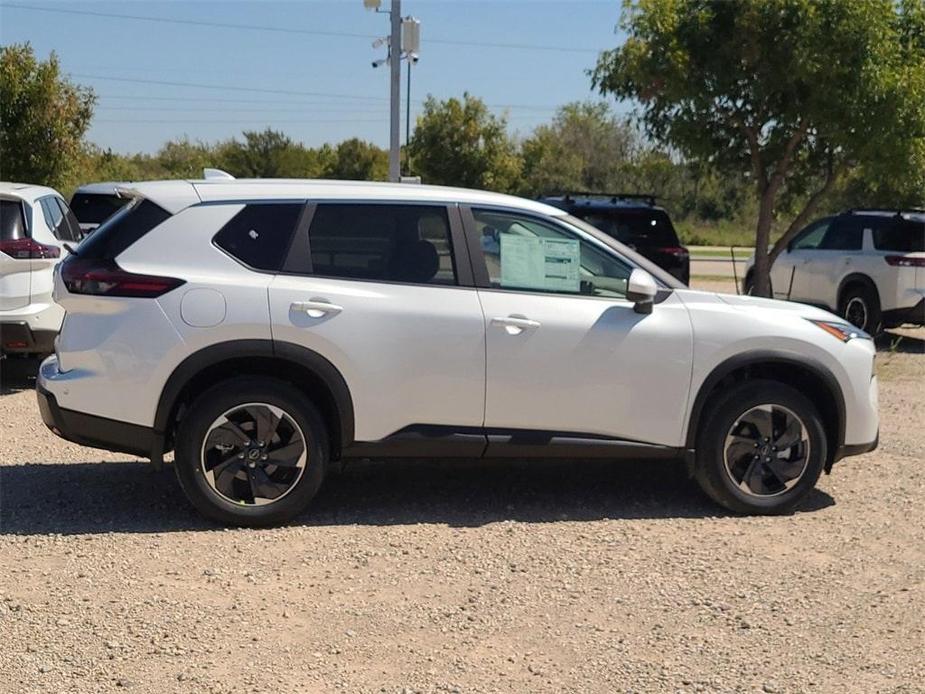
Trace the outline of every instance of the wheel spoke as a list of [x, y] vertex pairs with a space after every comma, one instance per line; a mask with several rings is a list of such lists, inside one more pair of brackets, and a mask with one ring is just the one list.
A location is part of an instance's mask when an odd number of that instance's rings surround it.
[[255, 421], [257, 428], [257, 436], [258, 440], [266, 442], [271, 441], [279, 425], [280, 419], [269, 407], [261, 405], [248, 407], [247, 411]]
[[772, 423], [771, 412], [768, 410], [755, 408], [746, 415], [741, 421], [746, 422], [754, 428], [756, 435], [764, 439], [769, 439], [772, 434]]
[[755, 446], [752, 442], [744, 440], [735, 441], [727, 446], [726, 451], [727, 459], [731, 465], [735, 465], [744, 459], [749, 458], [755, 455]]
[[231, 458], [221, 462], [211, 470], [213, 477], [215, 489], [220, 493], [229, 498], [234, 496], [234, 480], [243, 466], [243, 461], [239, 460], [236, 455]]
[[250, 441], [250, 437], [235, 423], [230, 420], [226, 419], [226, 421], [211, 431], [206, 442], [207, 447], [214, 447], [220, 445], [228, 446], [241, 445], [245, 445]]
[[304, 445], [300, 437], [293, 433], [292, 439], [286, 444], [267, 451], [268, 458], [267, 463], [283, 467], [297, 467], [305, 449]]
[[280, 496], [286, 489], [288, 485], [273, 482], [262, 468], [256, 467], [247, 469], [248, 476], [252, 497], [255, 502], [260, 498], [271, 500]]
[[780, 435], [773, 442], [778, 449], [783, 451], [789, 449], [802, 440], [802, 426], [798, 419], [788, 417], [786, 427]]
[[752, 493], [759, 494], [764, 493], [765, 487], [763, 480], [764, 476], [760, 459], [753, 459], [746, 470], [740, 482], [739, 486]]
[[773, 458], [765, 464], [768, 470], [784, 485], [799, 477], [802, 472], [805, 465], [805, 460], [802, 456], [796, 459], [790, 460], [779, 458]]

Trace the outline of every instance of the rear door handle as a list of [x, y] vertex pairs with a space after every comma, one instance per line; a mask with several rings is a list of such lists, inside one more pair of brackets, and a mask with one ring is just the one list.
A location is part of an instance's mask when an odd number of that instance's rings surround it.
[[314, 298], [308, 301], [294, 302], [290, 305], [290, 310], [307, 314], [310, 318], [320, 318], [326, 315], [333, 315], [343, 311], [343, 307], [332, 303], [324, 299]]
[[491, 325], [503, 327], [508, 334], [513, 335], [518, 335], [528, 329], [535, 329], [541, 326], [541, 322], [518, 315], [513, 315], [506, 317], [495, 317], [491, 319]]

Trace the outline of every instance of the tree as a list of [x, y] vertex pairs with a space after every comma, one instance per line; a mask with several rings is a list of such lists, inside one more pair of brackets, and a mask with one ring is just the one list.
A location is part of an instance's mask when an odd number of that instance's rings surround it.
[[466, 93], [461, 100], [453, 98], [441, 102], [429, 95], [425, 102], [424, 111], [417, 121], [414, 133], [407, 147], [413, 171], [428, 183], [490, 189], [500, 191], [511, 191], [517, 188], [522, 164], [514, 143], [506, 131], [506, 119], [491, 113], [483, 101]]
[[335, 147], [324, 171], [324, 177], [345, 180], [356, 180], [383, 181], [388, 180], [388, 153], [384, 150], [371, 143], [355, 138], [351, 138], [340, 143]]
[[[922, 168], [915, 169], [925, 135], [925, 7], [920, 0], [694, 0], [684, 2], [639, 1], [625, 8], [622, 23], [629, 37], [622, 47], [601, 54], [592, 79], [602, 93], [638, 100], [641, 119], [650, 137], [697, 161], [709, 162], [728, 177], [749, 177], [757, 198], [755, 282], [756, 293], [769, 295], [768, 267], [846, 173], [861, 165], [871, 174], [922, 178]], [[769, 248], [772, 224], [782, 196], [795, 205], [796, 214], [775, 244]]]
[[524, 180], [523, 192], [534, 195], [559, 191], [600, 191], [625, 189], [628, 168], [640, 148], [636, 132], [629, 124], [618, 119], [606, 103], [576, 102], [560, 107], [550, 124], [538, 126], [522, 145]]
[[92, 90], [74, 84], [62, 76], [58, 59], [53, 52], [46, 61], [37, 60], [29, 43], [0, 47], [0, 166], [3, 178], [62, 188], [78, 165], [82, 150], [82, 142], [92, 117], [95, 96]]

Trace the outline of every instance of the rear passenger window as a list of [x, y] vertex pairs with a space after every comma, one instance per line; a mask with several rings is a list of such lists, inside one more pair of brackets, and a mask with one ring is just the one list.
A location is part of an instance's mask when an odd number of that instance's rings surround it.
[[858, 218], [846, 218], [835, 221], [829, 228], [819, 245], [819, 249], [826, 250], [858, 250], [862, 249], [863, 229], [871, 226], [870, 220], [866, 222]]
[[262, 203], [247, 205], [226, 224], [213, 239], [215, 244], [243, 263], [256, 269], [276, 272], [280, 270], [288, 250], [301, 213], [304, 206], [298, 203]]
[[154, 203], [146, 199], [135, 198], [118, 212], [103, 223], [94, 233], [83, 240], [77, 248], [77, 255], [82, 258], [105, 259], [113, 259], [146, 234], [172, 215]]
[[873, 230], [873, 240], [874, 246], [877, 250], [898, 252], [925, 252], [925, 222], [916, 222], [911, 220], [901, 219], [881, 228]]
[[444, 206], [319, 204], [315, 211], [309, 232], [309, 243], [314, 274], [330, 277], [425, 284], [456, 285], [456, 276], [451, 248], [448, 217]]

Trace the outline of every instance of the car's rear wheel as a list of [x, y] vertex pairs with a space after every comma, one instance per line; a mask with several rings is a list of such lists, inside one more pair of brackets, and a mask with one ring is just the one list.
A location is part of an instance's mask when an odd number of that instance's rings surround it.
[[814, 487], [823, 469], [827, 453], [827, 444], [823, 422], [816, 407], [794, 388], [774, 381], [752, 380], [735, 385], [716, 399], [704, 414], [702, 427], [697, 440], [696, 478], [702, 489], [715, 501], [731, 511], [746, 514], [783, 514], [793, 511]]
[[305, 395], [285, 382], [267, 378], [241, 378], [225, 382], [207, 391], [195, 400], [180, 424], [176, 444], [176, 472], [185, 494], [200, 513], [225, 525], [264, 526], [286, 522], [306, 509], [322, 482], [328, 457], [327, 433], [320, 415]]
[[876, 289], [865, 284], [855, 284], [848, 287], [843, 291], [839, 301], [838, 313], [853, 325], [874, 336], [880, 332], [882, 324], [882, 313], [879, 299]]

